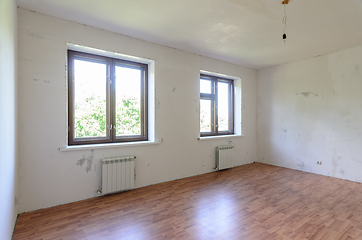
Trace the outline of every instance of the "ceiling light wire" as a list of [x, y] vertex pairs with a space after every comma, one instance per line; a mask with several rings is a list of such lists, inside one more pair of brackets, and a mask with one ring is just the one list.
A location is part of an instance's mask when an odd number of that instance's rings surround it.
[[287, 43], [286, 42], [286, 36], [287, 20], [287, 13], [286, 6], [289, 2], [289, 0], [286, 0], [281, 3], [284, 5], [284, 16], [282, 20], [282, 24], [284, 24], [284, 32], [282, 38], [283, 36], [283, 44]]

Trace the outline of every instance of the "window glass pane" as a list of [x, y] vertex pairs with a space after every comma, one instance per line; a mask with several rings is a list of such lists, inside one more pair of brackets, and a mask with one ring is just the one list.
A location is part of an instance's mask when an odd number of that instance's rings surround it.
[[211, 82], [210, 80], [205, 80], [201, 79], [200, 82], [200, 93], [206, 93], [210, 94], [212, 93]]
[[218, 82], [218, 131], [228, 131], [229, 129], [229, 85], [228, 83]]
[[207, 100], [201, 99], [200, 102], [200, 132], [210, 132], [212, 131], [211, 124], [211, 100]]
[[106, 106], [106, 80], [107, 72], [106, 64], [97, 63], [79, 60], [74, 60], [74, 104], [75, 108], [74, 112], [75, 138], [90, 137], [107, 137], [106, 124], [107, 123], [106, 116], [107, 109]]
[[141, 99], [141, 70], [124, 67], [116, 66], [116, 132], [116, 136], [135, 135], [141, 135], [141, 105], [140, 107]]

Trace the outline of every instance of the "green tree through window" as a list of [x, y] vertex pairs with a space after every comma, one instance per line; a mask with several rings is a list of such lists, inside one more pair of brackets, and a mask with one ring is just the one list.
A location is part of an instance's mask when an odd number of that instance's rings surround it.
[[69, 145], [82, 144], [109, 143], [114, 142], [147, 140], [147, 78], [148, 66], [144, 64], [132, 62], [68, 50], [68, 65], [69, 117], [68, 121], [69, 129], [69, 137], [68, 141]]

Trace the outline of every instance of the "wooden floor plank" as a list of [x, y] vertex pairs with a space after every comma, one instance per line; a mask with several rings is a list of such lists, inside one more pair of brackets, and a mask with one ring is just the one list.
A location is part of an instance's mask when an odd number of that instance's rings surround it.
[[306, 239], [362, 239], [362, 184], [259, 163], [254, 163], [230, 169], [141, 188], [121, 193], [114, 194], [21, 214], [18, 219], [14, 234], [14, 239], [161, 239]]

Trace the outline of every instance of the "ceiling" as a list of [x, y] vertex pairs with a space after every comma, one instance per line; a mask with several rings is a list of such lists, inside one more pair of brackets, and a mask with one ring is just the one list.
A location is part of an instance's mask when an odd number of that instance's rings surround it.
[[282, 36], [285, 26], [281, 23], [285, 12], [280, 0], [101, 0], [16, 0], [19, 7], [111, 31], [182, 50], [253, 68], [258, 69], [313, 57], [337, 51], [362, 44], [362, 0], [291, 0], [287, 6], [287, 42], [283, 45]]

